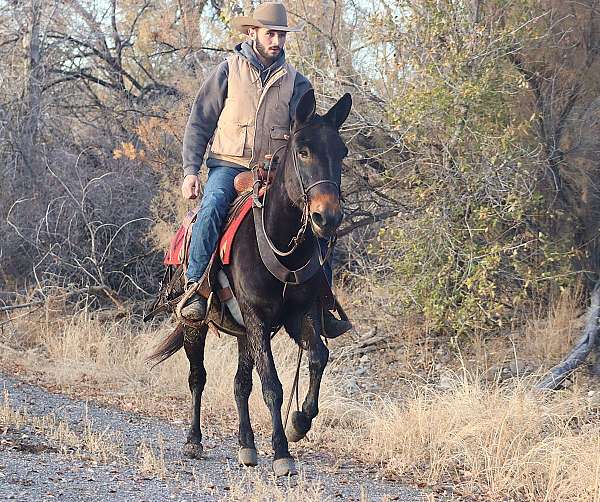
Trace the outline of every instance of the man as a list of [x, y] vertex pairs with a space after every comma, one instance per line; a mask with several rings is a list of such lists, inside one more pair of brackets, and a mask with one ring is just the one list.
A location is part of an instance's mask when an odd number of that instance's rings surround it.
[[[187, 275], [187, 288], [201, 281], [220, 237], [231, 203], [236, 196], [233, 184], [236, 175], [263, 163], [280, 147], [286, 144], [291, 120], [300, 98], [311, 86], [310, 82], [285, 61], [284, 47], [287, 33], [299, 31], [297, 27], [288, 27], [286, 9], [282, 4], [269, 2], [258, 6], [251, 17], [242, 16], [233, 19], [232, 24], [235, 29], [248, 35], [249, 39], [235, 47], [234, 54], [216, 67], [207, 77], [197, 95], [185, 131], [183, 149], [184, 180], [181, 189], [184, 199], [195, 199], [199, 193], [198, 173], [211, 138], [212, 142], [207, 157], [208, 176], [197, 219], [193, 226]], [[204, 320], [207, 300], [195, 293], [182, 308], [181, 313], [187, 320]], [[331, 336], [337, 336], [352, 327], [347, 321], [338, 321], [330, 312], [325, 317], [325, 330]], [[328, 263], [325, 271], [331, 284], [331, 268]]]

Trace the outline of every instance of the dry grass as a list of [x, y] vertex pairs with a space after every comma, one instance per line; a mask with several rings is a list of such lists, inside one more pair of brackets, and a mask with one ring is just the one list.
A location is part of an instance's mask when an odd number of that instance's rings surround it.
[[[155, 344], [173, 328], [170, 324], [152, 327], [135, 325], [126, 320], [113, 323], [100, 322], [90, 318], [85, 312], [76, 316], [43, 326], [39, 325], [28, 327], [28, 346], [4, 351], [0, 359], [16, 361], [28, 371], [40, 372], [63, 391], [83, 389], [87, 396], [119, 403], [128, 409], [159, 414], [172, 418], [187, 418], [189, 392], [187, 387], [188, 363], [183, 351], [152, 370], [143, 360]], [[219, 338], [209, 334], [206, 346], [205, 361], [208, 376], [203, 398], [203, 414], [206, 422], [237, 432], [237, 423], [232, 423], [231, 418], [236, 409], [233, 399], [233, 380], [237, 367], [237, 346], [234, 338], [226, 335]], [[286, 392], [291, 388], [297, 348], [283, 333], [274, 340], [274, 352], [280, 376]], [[258, 378], [255, 373], [254, 391], [251, 397], [253, 420], [258, 426], [270, 427], [270, 417], [262, 399]], [[329, 378], [323, 384], [323, 402], [336, 407], [339, 401], [336, 388], [340, 382]], [[307, 368], [304, 368], [302, 383], [307, 386]]]
[[526, 380], [517, 381], [510, 388], [484, 387], [476, 377], [457, 377], [455, 388], [442, 393], [422, 386], [414, 389], [413, 394], [403, 403], [383, 400], [370, 409], [363, 424], [365, 437], [355, 441], [352, 446], [369, 458], [380, 461], [386, 469], [404, 477], [419, 479], [431, 485], [450, 480], [464, 495], [480, 495], [486, 500], [500, 500], [508, 496], [518, 500], [540, 501], [545, 500], [600, 500], [600, 423], [596, 410], [591, 409], [584, 397], [576, 394], [545, 399], [532, 393]]
[[295, 478], [280, 480], [275, 479], [272, 475], [266, 477], [263, 473], [247, 470], [245, 476], [240, 480], [232, 480], [228, 494], [222, 500], [226, 501], [271, 502], [324, 502], [334, 500], [332, 496], [326, 495], [321, 484], [306, 480], [302, 474]]
[[[531, 380], [517, 377], [502, 385], [484, 382], [481, 376], [494, 360], [476, 361], [477, 356], [450, 378], [452, 385], [442, 390], [421, 378], [396, 378], [387, 387], [392, 393], [365, 394], [352, 398], [345, 393], [345, 381], [354, 374], [355, 362], [337, 359], [329, 365], [323, 384], [319, 416], [307, 440], [312, 448], [333, 449], [380, 465], [387, 473], [412, 483], [427, 485], [452, 484], [458, 493], [486, 500], [573, 501], [587, 500], [600, 502], [600, 406], [576, 383], [571, 390], [544, 397], [531, 393]], [[97, 399], [115, 401], [125, 408], [177, 418], [188, 418], [187, 361], [181, 352], [151, 373], [142, 359], [171, 326], [141, 327], [126, 320], [115, 323], [101, 323], [81, 314], [66, 321], [39, 323], [30, 329], [26, 345], [18, 346], [12, 338], [10, 352], [4, 350], [4, 363], [15, 361], [67, 390], [90, 393]], [[208, 380], [203, 401], [204, 428], [216, 425], [230, 433], [237, 429], [231, 386], [238, 358], [234, 338], [209, 336], [206, 351]], [[558, 301], [547, 318], [531, 321], [524, 337], [498, 351], [497, 358], [521, 357], [555, 361], [566, 349], [569, 340], [577, 335], [576, 301], [567, 296]], [[279, 335], [273, 345], [284, 388], [290, 390], [296, 349], [287, 338]], [[270, 433], [270, 422], [257, 381], [251, 403], [252, 418], [258, 432]], [[232, 500], [263, 500], [260, 479], [245, 487], [236, 485], [229, 494]], [[140, 449], [141, 467], [157, 475], [166, 474], [160, 452]], [[323, 500], [324, 495], [317, 486], [299, 484], [296, 488], [298, 500]], [[271, 500], [280, 500], [271, 483], [264, 484]], [[486, 353], [483, 341], [472, 353]], [[421, 349], [406, 345], [402, 351]], [[286, 489], [280, 495], [293, 498]]]
[[522, 340], [519, 345], [519, 351], [525, 357], [542, 364], [551, 361], [558, 361], [572, 346], [574, 341], [579, 335], [584, 323], [583, 311], [581, 307], [582, 303], [582, 294], [577, 291], [563, 294], [552, 304], [548, 312], [542, 313], [535, 319], [528, 323]]
[[2, 404], [0, 408], [0, 423], [7, 427], [11, 427], [18, 430], [27, 427], [33, 428], [37, 434], [50, 440], [56, 448], [64, 454], [73, 455], [78, 458], [94, 460], [105, 463], [125, 460], [122, 437], [108, 431], [95, 431], [93, 422], [86, 415], [83, 420], [83, 430], [75, 431], [65, 422], [58, 419], [52, 414], [41, 416], [29, 415], [26, 409], [15, 409], [11, 406], [9, 395], [5, 388], [3, 393]]
[[139, 462], [138, 470], [149, 476], [165, 480], [169, 475], [164, 456], [164, 447], [163, 438], [159, 436], [159, 444], [156, 449], [145, 442], [142, 442], [137, 449], [137, 455]]

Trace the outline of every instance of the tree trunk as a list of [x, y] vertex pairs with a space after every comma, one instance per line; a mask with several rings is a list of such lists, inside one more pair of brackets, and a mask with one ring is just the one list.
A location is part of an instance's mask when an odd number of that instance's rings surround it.
[[597, 350], [600, 336], [600, 280], [594, 288], [591, 295], [591, 303], [587, 315], [587, 320], [582, 335], [569, 354], [558, 364], [551, 369], [549, 373], [536, 387], [541, 390], [554, 390], [558, 388], [564, 380], [577, 368], [582, 364], [591, 352]]
[[24, 83], [22, 105], [21, 152], [24, 175], [35, 176], [40, 174], [40, 166], [38, 140], [39, 124], [41, 112], [41, 95], [43, 80], [43, 72], [40, 33], [40, 27], [42, 11], [42, 0], [31, 0], [28, 10], [28, 18], [26, 31], [23, 40], [23, 46], [25, 50]]

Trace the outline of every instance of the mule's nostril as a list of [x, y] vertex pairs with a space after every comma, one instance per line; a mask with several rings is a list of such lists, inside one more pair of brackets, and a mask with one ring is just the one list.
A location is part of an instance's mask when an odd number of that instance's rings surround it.
[[319, 227], [321, 227], [325, 225], [325, 218], [320, 213], [314, 212], [313, 212], [311, 216], [313, 223]]

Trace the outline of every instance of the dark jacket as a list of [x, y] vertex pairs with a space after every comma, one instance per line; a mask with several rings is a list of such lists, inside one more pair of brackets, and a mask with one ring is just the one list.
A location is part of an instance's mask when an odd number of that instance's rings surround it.
[[[209, 142], [214, 134], [220, 114], [227, 96], [228, 62], [223, 60], [208, 76], [203, 83], [195, 99], [185, 130], [182, 155], [184, 175], [198, 174], [201, 165]], [[235, 51], [249, 61], [259, 72], [263, 86], [272, 73], [284, 63], [286, 52], [282, 51], [278, 59], [267, 68], [262, 65], [249, 41], [235, 46]], [[290, 103], [290, 119], [293, 118], [297, 105], [302, 95], [312, 87], [308, 79], [298, 72], [294, 82], [294, 89]], [[217, 164], [236, 165], [231, 163], [209, 158], [206, 163], [209, 168]]]

